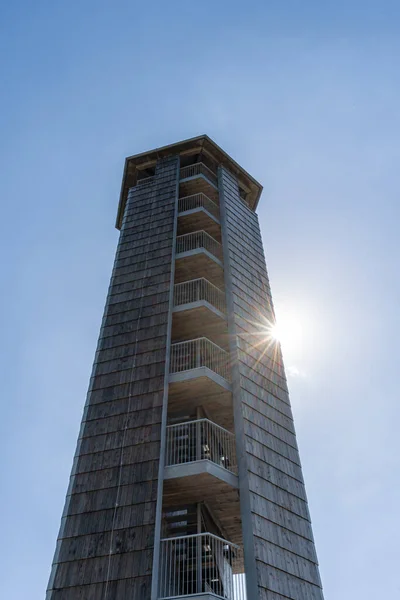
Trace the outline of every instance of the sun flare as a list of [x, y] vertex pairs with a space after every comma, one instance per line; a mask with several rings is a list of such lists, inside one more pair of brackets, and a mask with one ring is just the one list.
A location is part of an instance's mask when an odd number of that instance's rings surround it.
[[286, 315], [286, 317], [281, 319], [273, 325], [270, 329], [270, 333], [271, 337], [280, 342], [283, 346], [296, 344], [300, 341], [303, 336], [303, 329], [301, 324], [299, 320], [290, 315]]
[[293, 313], [286, 312], [279, 315], [276, 322], [267, 327], [267, 337], [273, 342], [278, 342], [282, 347], [284, 352], [298, 351], [303, 345], [304, 341], [304, 329], [303, 324], [299, 316]]
[[277, 341], [281, 341], [282, 334], [281, 327], [276, 323], [269, 328], [269, 333], [272, 338]]

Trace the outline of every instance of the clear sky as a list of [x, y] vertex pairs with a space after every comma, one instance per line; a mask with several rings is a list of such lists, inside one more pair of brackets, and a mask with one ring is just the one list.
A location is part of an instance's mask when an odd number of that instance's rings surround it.
[[40, 600], [44, 598], [118, 236], [114, 223], [125, 156], [206, 132], [265, 186], [259, 212], [278, 319], [294, 322], [294, 334], [283, 347], [326, 600], [375, 600], [400, 598], [399, 567], [399, 314], [400, 69], [400, 5], [398, 1], [224, 0], [136, 2], [132, 0], [64, 2], [40, 1], [2, 2], [0, 18], [0, 167], [2, 282], [1, 306], [2, 358], [1, 479], [0, 512], [2, 523], [0, 598], [12, 600]]

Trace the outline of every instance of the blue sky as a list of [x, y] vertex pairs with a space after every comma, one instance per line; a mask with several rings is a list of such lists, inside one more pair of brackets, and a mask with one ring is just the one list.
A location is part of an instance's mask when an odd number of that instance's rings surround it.
[[124, 156], [206, 132], [264, 185], [259, 212], [269, 271], [278, 317], [293, 315], [303, 331], [283, 347], [326, 600], [373, 600], [398, 597], [399, 473], [399, 269], [400, 111], [399, 32], [400, 6], [394, 1], [339, 0], [334, 3], [288, 1], [140, 2], [4, 2], [0, 10], [0, 132], [3, 281], [1, 305], [3, 343], [2, 370], [3, 396], [0, 432], [3, 492], [0, 498], [2, 526], [0, 597], [37, 600], [44, 597], [117, 240], [114, 225]]

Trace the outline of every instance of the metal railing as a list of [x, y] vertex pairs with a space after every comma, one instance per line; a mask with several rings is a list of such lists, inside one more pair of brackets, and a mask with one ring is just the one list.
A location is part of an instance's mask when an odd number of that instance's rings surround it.
[[170, 374], [177, 373], [202, 367], [206, 367], [230, 382], [229, 354], [217, 345], [212, 342], [207, 338], [202, 337], [192, 340], [171, 344]]
[[226, 304], [225, 293], [206, 279], [204, 278], [199, 278], [180, 283], [174, 285], [174, 306], [178, 306], [202, 300], [207, 302], [225, 314], [226, 311]]
[[200, 175], [204, 175], [209, 181], [217, 187], [218, 185], [218, 179], [216, 174], [203, 163], [201, 162], [195, 164], [184, 167], [180, 169], [180, 180]]
[[176, 252], [177, 254], [200, 248], [203, 248], [208, 251], [220, 260], [222, 261], [223, 257], [222, 249], [222, 245], [206, 232], [202, 230], [178, 236], [176, 239]]
[[245, 579], [243, 564], [243, 550], [238, 546], [211, 533], [203, 533], [193, 535], [161, 539], [160, 551], [159, 600], [206, 594], [226, 600], [246, 600]]
[[209, 198], [206, 194], [202, 193], [199, 193], [188, 196], [179, 199], [178, 204], [178, 211], [179, 213], [198, 208], [204, 208], [211, 214], [219, 220], [219, 209], [218, 205]]
[[233, 473], [237, 473], [235, 445], [235, 438], [234, 434], [205, 418], [167, 426], [167, 433], [166, 460], [166, 466], [178, 465], [203, 460], [209, 460]]
[[151, 177], [148, 177], [137, 180], [137, 185], [141, 185], [149, 182], [154, 179], [154, 176], [149, 176]]

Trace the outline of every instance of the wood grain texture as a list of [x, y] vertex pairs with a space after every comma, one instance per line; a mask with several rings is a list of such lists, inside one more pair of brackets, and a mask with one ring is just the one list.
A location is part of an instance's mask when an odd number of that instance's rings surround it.
[[305, 490], [281, 352], [277, 345], [260, 344], [259, 332], [268, 322], [274, 320], [273, 307], [257, 215], [246, 206], [240, 197], [237, 181], [228, 171], [222, 169], [221, 176], [225, 221], [225, 258], [230, 275], [229, 287], [233, 309], [230, 319], [231, 329], [235, 332], [237, 364], [232, 367], [238, 369], [242, 431], [235, 431], [240, 437], [246, 461], [246, 484], [250, 498], [251, 520], [259, 596], [259, 600], [323, 600], [322, 591]]
[[114, 265], [76, 454], [47, 596], [50, 600], [110, 600], [118, 598], [149, 600], [150, 596], [161, 432], [161, 417], [163, 400], [172, 251], [178, 169], [178, 158], [159, 160], [153, 182], [130, 189]]

